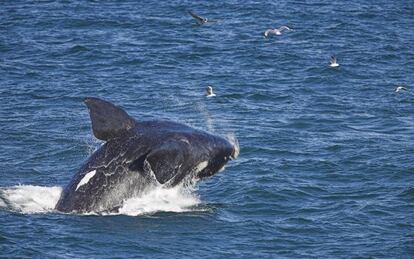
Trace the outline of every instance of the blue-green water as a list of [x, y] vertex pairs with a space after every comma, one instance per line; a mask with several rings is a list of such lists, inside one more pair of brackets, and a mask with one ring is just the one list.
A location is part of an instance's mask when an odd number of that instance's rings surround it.
[[[74, 257], [78, 258], [107, 257], [218, 257], [375, 258], [413, 258], [414, 251], [414, 1], [353, 1], [211, 1], [200, 3], [189, 1], [147, 2], [123, 1], [52, 1], [30, 2], [1, 1], [0, 7], [0, 257]], [[240, 142], [241, 152], [237, 160], [229, 162], [225, 171], [199, 184], [191, 193], [161, 192], [135, 199], [121, 215], [68, 215], [52, 211], [60, 190], [99, 144], [92, 135], [87, 110], [82, 101], [85, 96], [97, 96], [114, 102], [123, 107], [138, 120], [169, 119], [223, 135], [235, 135]], [[264, 30], [289, 25], [293, 30], [266, 40], [262, 35]], [[188, 13], [189, 9], [219, 22], [198, 26]], [[205, 98], [202, 93], [208, 84], [213, 84], [217, 97]], [[334, 70], [328, 66], [329, 56], [337, 55], [340, 67]], [[406, 86], [408, 91], [394, 93], [396, 85]]]

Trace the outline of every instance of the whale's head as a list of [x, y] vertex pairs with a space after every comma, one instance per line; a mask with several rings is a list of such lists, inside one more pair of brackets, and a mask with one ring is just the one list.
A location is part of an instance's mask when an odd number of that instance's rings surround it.
[[[193, 128], [186, 125], [169, 121], [148, 121], [146, 122], [138, 122], [136, 127], [137, 135], [139, 135], [137, 148], [148, 147], [145, 158], [141, 158], [136, 161], [146, 161], [154, 174], [159, 183], [174, 186], [180, 183], [185, 179], [201, 179], [215, 174], [223, 169], [225, 164], [230, 160], [236, 159], [239, 154], [239, 145], [236, 139], [226, 138]], [[140, 168], [144, 168], [141, 164]]]
[[217, 136], [210, 136], [206, 143], [205, 147], [208, 146], [207, 151], [206, 159], [197, 164], [195, 168], [196, 173], [197, 177], [201, 179], [207, 177], [211, 176], [223, 170], [225, 165], [229, 160], [233, 160], [237, 158], [239, 154], [239, 145], [236, 139], [228, 139]]

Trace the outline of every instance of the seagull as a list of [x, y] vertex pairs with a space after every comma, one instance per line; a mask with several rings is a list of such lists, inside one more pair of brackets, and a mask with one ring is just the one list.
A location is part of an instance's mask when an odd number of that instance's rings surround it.
[[264, 32], [264, 37], [267, 38], [268, 38], [270, 34], [281, 35], [284, 30], [285, 30], [289, 31], [293, 29], [288, 28], [290, 27], [284, 26], [282, 26], [277, 29], [269, 29]]
[[396, 93], [400, 93], [398, 92], [409, 90], [405, 87], [401, 86], [397, 86], [395, 90]]
[[206, 97], [212, 97], [217, 96], [213, 93], [213, 89], [212, 86], [207, 86], [206, 91]]
[[202, 25], [208, 22], [209, 22], [207, 18], [199, 16], [193, 12], [191, 11], [189, 11], [189, 13], [196, 21], [199, 25]]
[[329, 66], [334, 68], [335, 67], [339, 67], [339, 63], [338, 65], [337, 60], [335, 56], [333, 55], [332, 57], [331, 55], [330, 64]]

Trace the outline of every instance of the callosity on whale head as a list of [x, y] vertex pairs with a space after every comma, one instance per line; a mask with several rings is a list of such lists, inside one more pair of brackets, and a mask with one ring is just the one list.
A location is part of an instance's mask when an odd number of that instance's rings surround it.
[[187, 179], [199, 179], [216, 174], [231, 159], [235, 159], [239, 153], [239, 147], [236, 139], [231, 142], [226, 139], [179, 123], [168, 121], [137, 121], [131, 117], [122, 109], [109, 102], [96, 98], [86, 98], [85, 103], [89, 109], [94, 136], [105, 142], [83, 165], [64, 190], [56, 206], [57, 210], [65, 212], [98, 212], [115, 210], [121, 206], [124, 200], [138, 195], [149, 188], [162, 185], [168, 188], [181, 183]]

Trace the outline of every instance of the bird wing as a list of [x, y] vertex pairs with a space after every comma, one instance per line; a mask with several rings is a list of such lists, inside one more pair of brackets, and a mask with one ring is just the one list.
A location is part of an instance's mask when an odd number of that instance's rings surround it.
[[199, 16], [193, 12], [191, 11], [189, 11], [189, 13], [193, 18], [197, 20], [197, 22], [201, 24], [206, 22], [207, 19], [203, 17]]
[[274, 30], [273, 29], [269, 29], [265, 31], [264, 34], [265, 37], [268, 37], [269, 34], [274, 33]]
[[279, 31], [287, 30], [291, 30], [289, 27], [285, 26], [281, 26], [279, 29]]
[[331, 60], [329, 61], [333, 64], [334, 63], [336, 63], [336, 61], [337, 61], [335, 56], [331, 56]]

